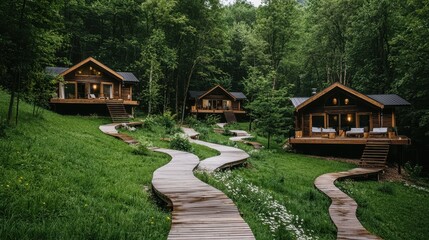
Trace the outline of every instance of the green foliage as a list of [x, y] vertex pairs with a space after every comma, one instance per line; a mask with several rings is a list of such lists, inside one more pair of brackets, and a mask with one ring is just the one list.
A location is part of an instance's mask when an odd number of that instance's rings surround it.
[[379, 191], [385, 193], [385, 194], [394, 195], [394, 189], [391, 185], [387, 184], [381, 184], [378, 188]]
[[421, 175], [423, 168], [423, 167], [417, 164], [413, 164], [409, 162], [406, 162], [404, 166], [404, 167], [406, 171], [412, 179], [417, 179], [422, 176]]
[[[21, 107], [20, 122], [18, 126], [8, 128], [7, 138], [0, 139], [0, 210], [0, 236], [13, 239], [122, 239], [152, 239], [167, 238], [170, 225], [171, 214], [159, 206], [151, 191], [146, 189], [151, 183], [153, 171], [169, 162], [167, 155], [153, 154], [149, 157], [133, 154], [130, 146], [115, 138], [101, 133], [98, 127], [111, 121], [104, 119], [85, 118], [77, 116], [62, 116], [45, 110], [43, 118], [34, 118], [32, 112], [34, 107], [22, 102]], [[0, 107], [7, 104], [9, 96], [0, 91]], [[6, 108], [0, 108], [0, 116], [4, 116]], [[145, 223], [137, 227], [135, 222]]]
[[213, 114], [206, 116], [205, 121], [205, 123], [209, 126], [214, 126], [215, 124], [220, 122], [220, 116], [218, 115]]
[[150, 153], [149, 147], [153, 147], [153, 143], [147, 139], [143, 137], [140, 137], [138, 140], [138, 144], [132, 145], [133, 149], [133, 153], [137, 155], [142, 155], [146, 156], [151, 154]]
[[270, 146], [270, 139], [272, 135], [282, 135], [286, 133], [291, 129], [292, 125], [292, 121], [293, 111], [288, 102], [287, 104], [288, 94], [287, 89], [281, 89], [279, 90], [271, 90], [269, 93], [258, 96], [254, 101], [249, 104], [250, 113], [255, 120], [256, 125], [257, 129], [268, 136], [268, 149]]
[[175, 122], [176, 115], [173, 114], [169, 111], [167, 111], [160, 115], [155, 118], [159, 123], [160, 125], [164, 127], [167, 134], [172, 134], [176, 133], [181, 132], [181, 130], [176, 124], [176, 120]]
[[171, 139], [170, 144], [170, 148], [182, 151], [188, 152], [192, 152], [193, 150], [192, 146], [187, 137], [186, 137], [182, 134], [180, 134], [176, 133]]

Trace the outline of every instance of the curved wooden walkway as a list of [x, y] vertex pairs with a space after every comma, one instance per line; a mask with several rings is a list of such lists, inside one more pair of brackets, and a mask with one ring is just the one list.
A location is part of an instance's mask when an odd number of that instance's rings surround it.
[[[255, 239], [251, 230], [247, 224], [242, 218], [235, 204], [222, 192], [212, 187], [201, 181], [193, 175], [193, 171], [200, 162], [198, 157], [190, 153], [168, 149], [154, 148], [155, 151], [171, 155], [172, 159], [169, 163], [156, 170], [153, 175], [152, 184], [154, 191], [173, 208], [171, 229], [169, 234], [168, 239]], [[117, 128], [121, 126], [121, 123], [115, 123], [100, 126], [99, 129], [106, 134], [117, 137], [118, 133]], [[131, 127], [139, 123], [130, 123]], [[131, 138], [129, 135], [121, 134]]]
[[156, 170], [153, 175], [152, 185], [156, 192], [172, 204], [173, 208], [172, 217], [172, 224], [168, 239], [254, 239], [253, 234], [246, 222], [242, 219], [237, 208], [232, 201], [222, 192], [212, 187], [201, 181], [193, 175], [193, 170], [199, 163], [198, 157], [193, 154], [169, 149], [154, 149], [156, 151], [168, 154], [172, 156], [172, 160], [164, 166]]
[[[122, 123], [111, 123], [113, 124], [108, 124], [99, 126], [99, 128], [102, 132], [106, 134], [117, 138], [129, 144], [136, 144], [139, 142], [130, 136], [126, 134], [120, 133], [116, 130], [119, 128], [124, 124]], [[131, 123], [124, 123], [128, 126], [136, 126], [144, 124], [141, 122], [133, 122]]]
[[194, 139], [199, 134], [194, 129], [182, 127], [185, 134], [189, 137], [191, 142], [211, 148], [221, 153], [217, 156], [216, 156], [200, 161], [198, 168], [200, 170], [211, 172], [215, 171], [219, 169], [225, 168], [240, 164], [247, 160], [250, 156], [244, 151], [240, 149], [232, 147], [216, 144]]
[[333, 222], [337, 228], [337, 239], [352, 239], [356, 240], [363, 239], [381, 239], [366, 230], [359, 221], [356, 216], [356, 210], [358, 206], [356, 202], [346, 194], [336, 187], [334, 183], [338, 179], [355, 177], [378, 174], [384, 169], [380, 168], [355, 168], [348, 171], [333, 173], [328, 173], [317, 177], [314, 183], [317, 188], [331, 198], [332, 203], [329, 208], [329, 213]]

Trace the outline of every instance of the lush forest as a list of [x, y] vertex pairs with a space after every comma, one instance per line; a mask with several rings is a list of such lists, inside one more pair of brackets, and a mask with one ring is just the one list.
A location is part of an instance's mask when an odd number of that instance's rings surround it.
[[[10, 109], [8, 116], [0, 116], [11, 121], [20, 108], [16, 103], [23, 99], [37, 106], [45, 106], [51, 92], [51, 82], [44, 72], [45, 66], [69, 66], [91, 56], [115, 70], [132, 71], [140, 80], [136, 94], [144, 109], [156, 113], [168, 110], [182, 117], [187, 90], [206, 89], [218, 83], [230, 90], [244, 91], [248, 97], [248, 107], [255, 116], [267, 114], [268, 108], [272, 117], [287, 119], [291, 112], [288, 97], [293, 96], [309, 96], [312, 88], [321, 89], [337, 81], [367, 94], [384, 93], [397, 93], [412, 103], [412, 107], [403, 109], [398, 119], [402, 134], [412, 136], [417, 143], [428, 143], [429, 124], [429, 2], [424, 0], [264, 0], [261, 6], [255, 7], [245, 0], [237, 0], [234, 4], [225, 6], [218, 0], [18, 0], [0, 2], [0, 85], [11, 93], [11, 103], [0, 107]], [[290, 121], [273, 121], [271, 125], [285, 130]]]

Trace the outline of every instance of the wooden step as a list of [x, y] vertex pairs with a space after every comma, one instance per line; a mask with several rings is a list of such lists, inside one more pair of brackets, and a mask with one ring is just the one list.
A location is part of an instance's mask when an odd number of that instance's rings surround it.
[[224, 115], [227, 122], [228, 123], [230, 123], [237, 122], [236, 117], [233, 111], [224, 111]]
[[361, 160], [360, 161], [359, 166], [364, 167], [384, 167], [386, 166], [386, 162], [389, 151], [390, 146], [389, 142], [385, 141], [368, 141], [362, 154]]
[[116, 123], [121, 122], [129, 122], [129, 118], [124, 106], [123, 101], [115, 100], [110, 100], [105, 102], [108, 108], [112, 121], [112, 122]]

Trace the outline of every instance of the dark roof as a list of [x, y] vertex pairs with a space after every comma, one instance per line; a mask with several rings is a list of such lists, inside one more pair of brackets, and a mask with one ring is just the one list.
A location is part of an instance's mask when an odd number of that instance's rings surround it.
[[245, 93], [239, 92], [229, 92], [237, 99], [247, 99], [247, 97], [243, 94]]
[[[411, 105], [410, 103], [399, 96], [395, 94], [379, 94], [375, 95], [367, 95], [367, 96], [384, 105], [385, 106], [407, 106]], [[291, 100], [295, 108], [301, 104], [308, 99], [310, 98], [308, 97], [294, 97], [289, 99]]]
[[[125, 82], [131, 82], [136, 83], [140, 81], [135, 77], [135, 76], [133, 73], [129, 72], [116, 72], [123, 77]], [[48, 73], [55, 76], [60, 74], [69, 69], [70, 68], [62, 67], [46, 67], [45, 70]]]
[[67, 70], [69, 68], [61, 67], [47, 67], [46, 66], [45, 71], [48, 73], [52, 75], [58, 75]]
[[295, 107], [299, 106], [302, 103], [308, 99], [310, 97], [293, 97], [295, 98], [290, 98], [290, 99], [292, 102], [294, 106]]
[[369, 97], [381, 103], [386, 106], [407, 106], [411, 105], [409, 102], [399, 96], [395, 94], [379, 94], [375, 95], [366, 95]]
[[191, 91], [193, 90], [189, 91], [189, 94], [191, 98], [197, 98], [205, 93], [205, 91]]
[[138, 83], [139, 81], [133, 73], [129, 72], [116, 72], [124, 78], [124, 81], [129, 82], [133, 82]]
[[[205, 91], [191, 91], [193, 90], [189, 91], [189, 94], [191, 98], [197, 98], [207, 92]], [[228, 92], [232, 95], [237, 99], [239, 100], [243, 99], [247, 99], [245, 95], [243, 94], [245, 93], [239, 92]]]

